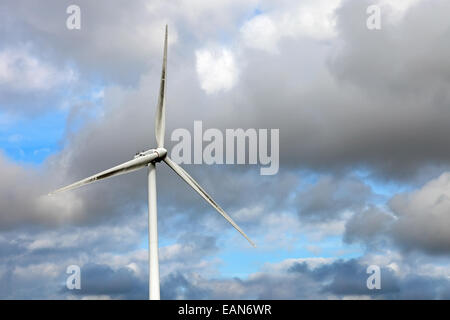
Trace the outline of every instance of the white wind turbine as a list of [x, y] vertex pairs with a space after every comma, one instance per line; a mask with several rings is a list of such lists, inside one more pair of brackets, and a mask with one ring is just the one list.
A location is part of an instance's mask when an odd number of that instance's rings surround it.
[[164, 52], [161, 79], [155, 123], [155, 132], [157, 144], [157, 148], [148, 150], [137, 154], [134, 159], [99, 173], [52, 192], [52, 194], [76, 188], [103, 179], [135, 171], [148, 165], [148, 209], [149, 213], [148, 218], [149, 262], [149, 300], [160, 300], [159, 262], [158, 257], [157, 209], [156, 176], [156, 163], [163, 161], [173, 170], [204, 199], [214, 208], [238, 231], [249, 241], [252, 246], [256, 246], [231, 218], [204, 190], [187, 172], [167, 156], [167, 151], [164, 147], [165, 123], [165, 102], [166, 80], [167, 50], [168, 29], [167, 24], [165, 29]]

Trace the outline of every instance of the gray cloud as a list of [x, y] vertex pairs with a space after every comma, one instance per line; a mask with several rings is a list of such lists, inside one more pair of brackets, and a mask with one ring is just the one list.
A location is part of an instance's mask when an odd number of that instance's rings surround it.
[[[7, 7], [19, 17], [3, 23], [23, 25], [22, 38], [37, 34], [33, 43], [40, 44], [50, 43], [59, 50], [59, 60], [73, 59], [82, 70], [97, 70], [105, 78], [120, 83], [129, 79], [140, 89], [120, 107], [134, 108], [129, 103], [140, 104], [139, 115], [122, 117], [120, 123], [133, 123], [133, 139], [123, 138], [128, 141], [149, 137], [150, 127], [143, 119], [150, 119], [153, 112], [147, 113], [148, 101], [155, 101], [158, 75], [160, 62], [162, 30], [148, 33], [140, 33], [133, 29], [159, 30], [164, 21], [175, 20], [173, 34], [180, 33], [170, 52], [168, 113], [169, 129], [188, 126], [196, 119], [204, 119], [208, 126], [220, 128], [231, 127], [281, 128], [281, 160], [284, 165], [325, 171], [367, 167], [384, 179], [410, 179], [429, 166], [438, 165], [448, 166], [446, 105], [449, 101], [446, 91], [448, 83], [445, 41], [440, 41], [445, 35], [447, 20], [444, 14], [435, 15], [429, 12], [448, 12], [448, 4], [444, 1], [435, 1], [431, 4], [421, 3], [408, 11], [403, 19], [393, 23], [387, 10], [382, 32], [370, 32], [365, 25], [367, 1], [345, 1], [337, 11], [337, 37], [324, 41], [299, 37], [286, 39], [281, 36], [278, 55], [247, 48], [237, 40], [229, 46], [234, 50], [240, 72], [239, 85], [229, 92], [208, 96], [200, 89], [195, 69], [195, 50], [203, 46], [219, 30], [226, 30], [237, 36], [236, 27], [250, 7], [239, 8], [233, 3], [225, 6], [225, 18], [210, 23], [207, 34], [201, 29], [185, 34], [195, 23], [188, 10], [182, 15], [183, 2], [180, 7], [167, 9], [166, 5], [155, 5], [146, 11], [143, 2], [136, 2], [124, 12], [117, 6], [106, 6], [101, 3], [81, 3], [86, 15], [86, 28], [76, 35], [58, 26], [66, 16], [59, 17], [58, 12], [64, 12], [65, 2], [48, 2], [49, 10], [23, 10], [13, 5]], [[413, 30], [420, 29], [426, 43], [415, 41]], [[201, 15], [217, 10], [206, 6], [199, 11]], [[168, 18], [151, 19], [165, 9]], [[434, 47], [435, 56], [421, 49]], [[138, 82], [145, 73], [151, 80]], [[133, 27], [124, 25], [125, 21], [134, 21]], [[97, 139], [109, 141], [105, 133]], [[227, 114], [240, 114], [231, 120]], [[116, 19], [125, 13], [128, 19]], [[105, 41], [114, 35], [115, 41]]]
[[233, 32], [241, 19], [245, 17], [254, 5], [251, 1], [243, 4], [238, 1], [222, 1], [213, 5], [200, 2], [196, 3], [180, 0], [173, 4], [159, 1], [148, 2], [143, 0], [135, 1], [131, 4], [126, 1], [119, 0], [112, 4], [106, 1], [95, 2], [83, 0], [76, 2], [81, 9], [81, 29], [74, 31], [66, 29], [66, 8], [74, 3], [67, 0], [62, 1], [48, 0], [38, 5], [22, 1], [10, 1], [2, 2], [2, 19], [0, 32], [4, 46], [30, 42], [35, 52], [60, 64], [74, 62], [80, 71], [87, 76], [100, 76], [104, 81], [131, 84], [136, 84], [142, 74], [150, 69], [160, 68], [160, 61], [151, 57], [160, 58], [162, 51], [161, 42], [166, 22], [171, 26], [171, 42], [181, 41], [182, 45], [171, 52], [172, 57], [182, 55], [185, 48], [192, 49], [200, 38], [202, 42], [222, 31]]
[[312, 186], [306, 190], [299, 192], [296, 196], [296, 202], [299, 207], [298, 212], [301, 217], [310, 220], [322, 221], [330, 219], [338, 219], [344, 210], [357, 210], [365, 205], [373, 196], [371, 188], [357, 178], [351, 177], [340, 179], [336, 177], [331, 177], [327, 176], [321, 178]]
[[198, 300], [203, 299], [207, 299], [210, 292], [206, 289], [200, 288], [190, 282], [186, 277], [181, 274], [177, 273], [178, 274], [171, 274], [164, 279], [161, 285], [161, 299], [169, 300], [182, 299], [193, 299]]
[[419, 251], [434, 255], [447, 255], [450, 249], [450, 240], [448, 230], [449, 197], [448, 193], [450, 177], [449, 173], [444, 173], [437, 178], [430, 181], [417, 190], [397, 194], [388, 201], [388, 208], [373, 207], [357, 213], [346, 223], [345, 240], [349, 242], [355, 242], [359, 241], [371, 245], [375, 244], [382, 245], [390, 242], [397, 245], [407, 252], [412, 251]]
[[322, 283], [321, 291], [325, 293], [330, 293], [339, 296], [352, 296], [373, 295], [375, 296], [385, 294], [392, 292], [398, 291], [395, 277], [392, 271], [387, 268], [381, 269], [382, 278], [383, 284], [380, 290], [373, 291], [368, 289], [364, 280], [369, 276], [366, 271], [367, 266], [362, 265], [357, 260], [354, 259], [346, 261], [339, 260], [331, 264], [326, 264], [318, 267], [312, 270], [304, 263], [297, 263], [289, 268], [289, 272], [304, 274], [310, 273], [310, 276], [321, 283]]
[[360, 241], [364, 242], [370, 245], [374, 242], [379, 245], [378, 241], [381, 241], [388, 232], [391, 224], [394, 223], [394, 219], [392, 215], [374, 206], [372, 206], [367, 209], [356, 212], [347, 222], [344, 236], [344, 240], [350, 243]]
[[419, 249], [430, 253], [441, 254], [447, 254], [450, 250], [450, 237], [448, 231], [449, 220], [448, 213], [450, 208], [448, 189], [450, 178], [449, 173], [444, 173], [439, 177], [429, 182], [420, 189], [410, 193], [396, 195], [390, 202], [390, 206], [396, 215], [397, 219], [393, 227], [392, 233], [396, 241], [409, 250]]
[[388, 267], [381, 267], [381, 290], [369, 290], [366, 285], [366, 281], [369, 276], [366, 272], [367, 265], [359, 260], [352, 259], [347, 261], [339, 260], [314, 267], [309, 266], [303, 262], [299, 263], [295, 262], [283, 271], [273, 272], [261, 272], [253, 275], [247, 279], [238, 278], [221, 280], [215, 279], [209, 280], [199, 277], [192, 277], [191, 281], [187, 276], [172, 275], [168, 281], [171, 289], [166, 291], [166, 298], [173, 299], [202, 299], [206, 297], [210, 299], [240, 299], [244, 298], [263, 299], [333, 299], [356, 298], [389, 299], [445, 299], [448, 294], [450, 283], [445, 277], [435, 277], [414, 275], [400, 276]]
[[[386, 17], [383, 31], [375, 32], [367, 31], [365, 10], [371, 1], [346, 1], [337, 12], [338, 30], [337, 39], [319, 43], [302, 38], [291, 39], [280, 42], [280, 54], [271, 56], [252, 51], [238, 89], [240, 96], [246, 96], [246, 107], [234, 108], [241, 113], [239, 121], [247, 126], [280, 127], [282, 162], [286, 165], [307, 167], [327, 171], [340, 169], [369, 168], [382, 178], [411, 180], [420, 170], [429, 165], [448, 164], [447, 112], [445, 107], [449, 101], [446, 91], [448, 84], [447, 77], [438, 75], [444, 74], [449, 62], [444, 54], [438, 64], [443, 66], [440, 73], [432, 80], [415, 76], [412, 72], [422, 73], [416, 68], [427, 68], [430, 77], [434, 58], [428, 51], [420, 51], [414, 46], [411, 50], [409, 42], [421, 46], [420, 40], [415, 42], [413, 30], [419, 29], [426, 34], [427, 41], [441, 48], [447, 45], [441, 40], [445, 35], [447, 20], [441, 15], [428, 14], [428, 10], [448, 12], [448, 4], [444, 1], [436, 1], [431, 4], [422, 1], [422, 6], [412, 7], [404, 19], [391, 25]], [[396, 73], [392, 66], [404, 70]], [[411, 79], [424, 79], [419, 84]], [[268, 95], [264, 92], [280, 93]], [[392, 83], [402, 87], [397, 89]], [[445, 52], [445, 48], [438, 52]]]
[[106, 295], [112, 298], [141, 299], [146, 299], [148, 296], [148, 288], [143, 281], [136, 276], [133, 271], [127, 268], [119, 268], [118, 270], [114, 270], [107, 265], [88, 264], [88, 265], [83, 266], [81, 274], [81, 290], [71, 290], [65, 289], [66, 293], [71, 293], [84, 296], [97, 296]]

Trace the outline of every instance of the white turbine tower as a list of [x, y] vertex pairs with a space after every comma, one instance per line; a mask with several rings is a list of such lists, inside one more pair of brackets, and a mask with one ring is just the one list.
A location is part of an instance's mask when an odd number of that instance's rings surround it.
[[142, 168], [148, 165], [148, 208], [149, 212], [148, 219], [149, 261], [149, 300], [160, 300], [159, 262], [158, 257], [157, 209], [156, 176], [156, 163], [163, 161], [173, 170], [190, 186], [215, 209], [238, 231], [249, 241], [252, 246], [256, 246], [231, 218], [204, 190], [187, 172], [167, 156], [167, 151], [164, 147], [165, 123], [165, 102], [166, 80], [167, 49], [168, 28], [166, 24], [165, 32], [164, 51], [161, 79], [155, 123], [155, 132], [157, 145], [157, 149], [151, 149], [136, 155], [134, 159], [99, 173], [52, 192], [52, 194], [76, 188], [103, 179], [131, 172]]

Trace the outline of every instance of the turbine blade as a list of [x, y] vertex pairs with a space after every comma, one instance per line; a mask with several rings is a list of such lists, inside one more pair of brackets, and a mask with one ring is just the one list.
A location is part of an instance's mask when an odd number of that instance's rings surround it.
[[170, 159], [167, 155], [164, 159], [164, 162], [172, 169], [189, 185], [203, 198], [221, 214], [236, 230], [242, 234], [253, 247], [257, 247], [256, 246], [241, 229], [223, 209], [215, 202], [197, 182], [181, 167]]
[[139, 169], [145, 166], [150, 162], [154, 160], [158, 157], [158, 153], [152, 153], [147, 155], [139, 157], [135, 159], [131, 160], [119, 165], [91, 176], [85, 179], [79, 181], [72, 184], [56, 190], [48, 194], [50, 195], [77, 188], [94, 182], [100, 180], [119, 175], [131, 172]]
[[162, 69], [160, 88], [159, 92], [157, 110], [155, 120], [155, 133], [157, 145], [159, 147], [164, 147], [165, 125], [165, 102], [166, 80], [167, 54], [168, 26], [166, 24], [165, 30], [164, 51]]

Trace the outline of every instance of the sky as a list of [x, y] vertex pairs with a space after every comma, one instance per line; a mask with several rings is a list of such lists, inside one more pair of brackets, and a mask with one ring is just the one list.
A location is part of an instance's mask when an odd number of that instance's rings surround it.
[[[136, 152], [154, 147], [154, 117], [157, 102], [165, 25], [169, 26], [166, 116], [166, 137], [168, 153], [176, 143], [169, 138], [177, 128], [193, 129], [194, 121], [202, 121], [204, 128], [229, 129], [279, 129], [279, 173], [263, 176], [258, 165], [182, 165], [226, 211], [258, 246], [254, 248], [166, 166], [157, 164], [159, 250], [162, 299], [450, 299], [450, 291], [450, 29], [450, 2], [443, 0], [285, 0], [213, 1], [185, 0], [43, 1], [5, 0], [0, 3], [0, 299], [144, 299], [148, 298], [147, 195], [145, 169], [51, 197], [46, 194], [56, 189], [131, 159]], [[74, 3], [82, 10], [80, 30], [66, 28], [67, 8]], [[66, 288], [67, 266], [78, 265], [81, 271], [81, 290]], [[380, 7], [381, 29], [371, 30], [367, 27], [368, 6]], [[381, 289], [367, 288], [368, 266], [380, 267]]]

